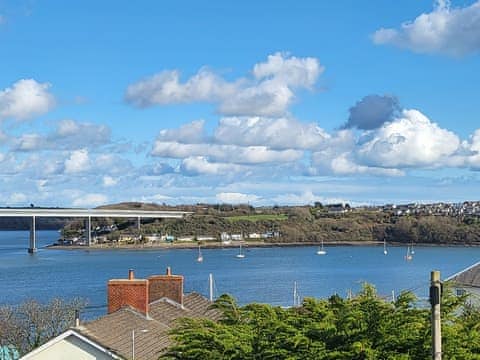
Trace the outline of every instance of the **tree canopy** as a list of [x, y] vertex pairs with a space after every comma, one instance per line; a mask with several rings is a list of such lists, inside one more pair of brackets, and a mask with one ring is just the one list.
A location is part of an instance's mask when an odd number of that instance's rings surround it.
[[66, 330], [70, 327], [74, 325], [75, 317], [75, 311], [81, 310], [85, 305], [85, 301], [80, 299], [73, 299], [68, 301], [58, 298], [54, 298], [49, 303], [43, 304], [33, 300], [29, 300], [16, 306], [8, 305], [0, 306], [0, 346], [14, 349], [21, 354], [25, 354]]
[[[229, 360], [252, 359], [276, 360], [313, 359], [343, 360], [382, 359], [414, 360], [431, 358], [431, 333], [429, 308], [418, 306], [418, 300], [411, 292], [404, 292], [392, 303], [378, 296], [373, 286], [366, 284], [357, 295], [350, 299], [345, 299], [335, 295], [327, 299], [306, 298], [300, 306], [289, 308], [276, 307], [264, 304], [251, 304], [240, 307], [230, 295], [223, 295], [212, 305], [223, 312], [223, 319], [217, 323], [206, 319], [181, 319], [172, 333], [174, 344], [160, 359], [202, 360], [223, 359]], [[457, 298], [447, 291], [442, 299], [443, 355], [445, 359], [458, 360], [480, 359], [480, 311], [465, 304], [465, 297]]]

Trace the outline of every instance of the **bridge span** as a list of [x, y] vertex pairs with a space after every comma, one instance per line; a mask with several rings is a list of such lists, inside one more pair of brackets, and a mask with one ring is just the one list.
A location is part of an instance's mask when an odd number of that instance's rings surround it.
[[55, 217], [82, 218], [86, 218], [86, 245], [91, 246], [91, 219], [103, 217], [128, 218], [137, 219], [137, 225], [140, 229], [141, 218], [182, 218], [191, 213], [182, 211], [126, 210], [102, 209], [77, 209], [55, 208], [0, 208], [0, 217], [28, 217], [31, 219], [30, 226], [30, 235], [28, 252], [33, 254], [36, 250], [36, 218], [41, 217]]

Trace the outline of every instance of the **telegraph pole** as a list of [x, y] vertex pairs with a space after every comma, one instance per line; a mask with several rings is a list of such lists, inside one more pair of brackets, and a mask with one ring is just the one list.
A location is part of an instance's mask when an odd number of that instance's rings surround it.
[[440, 310], [441, 288], [440, 271], [432, 271], [431, 274], [430, 297], [431, 309], [432, 342], [432, 360], [441, 360], [442, 358], [441, 326], [441, 314]]

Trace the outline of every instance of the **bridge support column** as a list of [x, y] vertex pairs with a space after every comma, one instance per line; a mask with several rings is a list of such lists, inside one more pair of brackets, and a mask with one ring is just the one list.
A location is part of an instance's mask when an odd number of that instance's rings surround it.
[[36, 244], [36, 220], [35, 216], [32, 216], [30, 226], [30, 233], [29, 244], [28, 253], [32, 254], [37, 251]]
[[139, 215], [137, 218], [137, 230], [140, 231], [141, 227], [141, 218]]
[[89, 216], [86, 221], [86, 244], [89, 248], [91, 245], [91, 216]]

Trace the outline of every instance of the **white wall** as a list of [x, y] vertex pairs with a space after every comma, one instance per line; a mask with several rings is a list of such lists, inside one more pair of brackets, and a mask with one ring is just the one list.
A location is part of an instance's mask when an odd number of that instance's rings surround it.
[[40, 360], [111, 360], [113, 358], [89, 344], [74, 336], [71, 335], [66, 338], [58, 342], [29, 358], [29, 359]]

